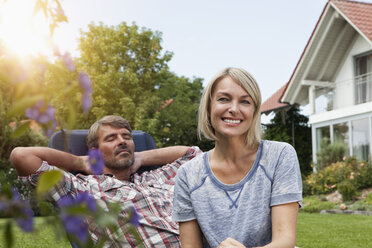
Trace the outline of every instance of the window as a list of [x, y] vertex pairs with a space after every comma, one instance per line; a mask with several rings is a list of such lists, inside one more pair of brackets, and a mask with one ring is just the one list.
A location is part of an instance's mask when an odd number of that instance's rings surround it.
[[334, 93], [333, 89], [327, 88], [317, 88], [316, 91], [315, 107], [315, 112], [318, 113], [329, 111], [333, 110], [333, 103]]
[[356, 104], [364, 103], [370, 101], [372, 101], [372, 53], [364, 56], [357, 57], [355, 61], [356, 68], [355, 73], [356, 71], [355, 84], [355, 100]]
[[355, 120], [351, 122], [352, 134], [352, 139], [353, 155], [359, 160], [368, 160], [370, 145], [369, 122], [368, 118], [364, 118], [366, 119]]
[[342, 144], [345, 148], [345, 156], [349, 156], [349, 128], [347, 122], [343, 122], [345, 123], [340, 123], [333, 125], [333, 142], [336, 143]]
[[330, 141], [330, 126], [325, 126], [316, 129], [316, 137], [317, 147], [317, 151], [320, 151], [322, 146], [322, 143], [325, 142], [329, 143]]

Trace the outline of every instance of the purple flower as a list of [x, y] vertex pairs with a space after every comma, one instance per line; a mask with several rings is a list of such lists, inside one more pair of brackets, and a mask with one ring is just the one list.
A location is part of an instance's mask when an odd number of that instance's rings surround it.
[[44, 135], [50, 137], [53, 133], [56, 128], [57, 124], [56, 120], [54, 116], [55, 110], [52, 106], [48, 104], [46, 107], [44, 104], [44, 100], [40, 100], [40, 101], [30, 108], [27, 108], [25, 112], [27, 117], [34, 120], [43, 125], [43, 131]]
[[74, 64], [71, 56], [70, 53], [66, 52], [65, 53], [62, 57], [64, 66], [71, 72], [74, 72], [75, 70], [75, 66]]
[[22, 200], [20, 194], [16, 188], [12, 188], [12, 195], [11, 204], [10, 208], [18, 210], [19, 211], [16, 211], [17, 215], [15, 219], [19, 227], [25, 232], [31, 232], [33, 229], [33, 217], [34, 215], [32, 209], [30, 205], [27, 201]]
[[92, 212], [95, 212], [97, 209], [95, 201], [93, 197], [87, 192], [81, 192], [83, 193], [79, 193], [76, 198], [76, 203], [81, 204], [86, 204], [87, 208]]
[[103, 173], [104, 163], [103, 157], [101, 151], [98, 149], [90, 149], [88, 153], [88, 162], [92, 171], [94, 175], [99, 175]]
[[78, 74], [78, 79], [80, 86], [83, 90], [84, 91], [83, 94], [81, 102], [84, 113], [87, 113], [91, 107], [92, 103], [92, 96], [91, 98], [92, 89], [91, 82], [89, 77], [86, 73], [82, 72]]
[[16, 221], [19, 227], [25, 232], [31, 232], [33, 229], [33, 217], [34, 215], [32, 209], [28, 203], [24, 203], [23, 207], [21, 209], [22, 212], [20, 217], [16, 218]]
[[92, 102], [91, 93], [87, 92], [83, 92], [85, 93], [83, 94], [81, 102], [83, 111], [85, 112], [83, 113], [88, 113], [88, 112], [90, 109], [92, 105]]
[[57, 125], [57, 122], [54, 118], [52, 121], [47, 124], [49, 124], [47, 129], [44, 129], [42, 130], [44, 135], [48, 137], [51, 137], [55, 130]]
[[85, 93], [91, 93], [92, 91], [91, 82], [89, 77], [86, 73], [82, 72], [80, 74], [79, 72], [78, 79], [79, 83], [81, 88], [83, 89]]
[[86, 192], [81, 192], [75, 197], [74, 197], [71, 195], [66, 195], [61, 198], [58, 202], [58, 206], [63, 209], [74, 206], [78, 205], [82, 205], [86, 206], [89, 211], [94, 212], [96, 211], [96, 204], [94, 198], [88, 193], [90, 192], [84, 191]]
[[55, 112], [54, 108], [50, 105], [48, 104], [45, 108], [44, 104], [44, 100], [40, 100], [40, 101], [36, 103], [33, 107], [29, 108], [26, 109], [26, 116], [31, 119], [33, 119], [40, 123], [41, 124], [45, 124], [54, 119], [54, 112]]
[[137, 211], [135, 207], [133, 206], [132, 205], [131, 210], [129, 224], [130, 222], [133, 226], [138, 227], [140, 225], [139, 220], [139, 216]]
[[64, 227], [66, 231], [69, 235], [75, 235], [81, 242], [85, 242], [87, 238], [88, 228], [86, 222], [85, 222], [83, 217], [78, 216], [74, 215], [68, 215], [62, 214], [61, 217]]
[[73, 208], [77, 206], [82, 206], [91, 212], [96, 212], [97, 208], [94, 198], [87, 192], [81, 192], [75, 198], [71, 195], [64, 196], [58, 201], [58, 205], [61, 209], [61, 214], [60, 216], [66, 231], [70, 235], [75, 235], [81, 242], [85, 242], [87, 238], [88, 227], [83, 217], [75, 213], [69, 213], [69, 208]]
[[8, 207], [8, 204], [7, 204], [0, 199], [0, 212], [4, 212], [7, 211]]

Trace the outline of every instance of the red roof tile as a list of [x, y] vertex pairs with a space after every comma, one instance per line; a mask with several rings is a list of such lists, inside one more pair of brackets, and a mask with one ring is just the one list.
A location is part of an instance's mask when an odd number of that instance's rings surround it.
[[372, 42], [372, 3], [341, 0], [330, 0], [354, 25]]
[[277, 91], [261, 105], [261, 113], [263, 113], [268, 114], [269, 112], [277, 110], [282, 108], [288, 106], [288, 104], [280, 102], [280, 98], [281, 98], [286, 88], [288, 83], [283, 86]]

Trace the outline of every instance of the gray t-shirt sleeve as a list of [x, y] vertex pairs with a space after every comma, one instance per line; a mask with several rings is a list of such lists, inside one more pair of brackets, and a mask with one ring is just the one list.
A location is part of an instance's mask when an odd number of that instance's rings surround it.
[[293, 202], [299, 202], [300, 206], [302, 206], [302, 183], [298, 160], [296, 152], [294, 148], [290, 145], [286, 145], [280, 154], [279, 159], [274, 172], [273, 179], [271, 199], [271, 203], [270, 206], [273, 206]]
[[189, 161], [180, 167], [177, 173], [176, 177], [174, 193], [172, 219], [177, 222], [182, 222], [191, 220], [196, 219], [193, 206], [192, 205], [190, 192], [189, 187], [187, 180], [187, 166], [191, 163], [194, 161]]

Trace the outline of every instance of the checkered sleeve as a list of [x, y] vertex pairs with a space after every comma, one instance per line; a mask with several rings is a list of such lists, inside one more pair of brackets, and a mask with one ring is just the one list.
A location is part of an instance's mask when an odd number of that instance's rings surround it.
[[58, 201], [62, 196], [69, 194], [75, 195], [79, 192], [85, 191], [89, 190], [88, 185], [84, 184], [82, 180], [81, 180], [76, 176], [68, 172], [62, 170], [54, 166], [49, 165], [46, 161], [43, 161], [39, 169], [33, 174], [26, 176], [19, 176], [19, 179], [24, 186], [35, 188], [37, 185], [38, 180], [41, 174], [48, 171], [54, 170], [58, 170], [62, 172], [62, 178], [58, 184], [48, 193], [48, 198], [54, 203]]

